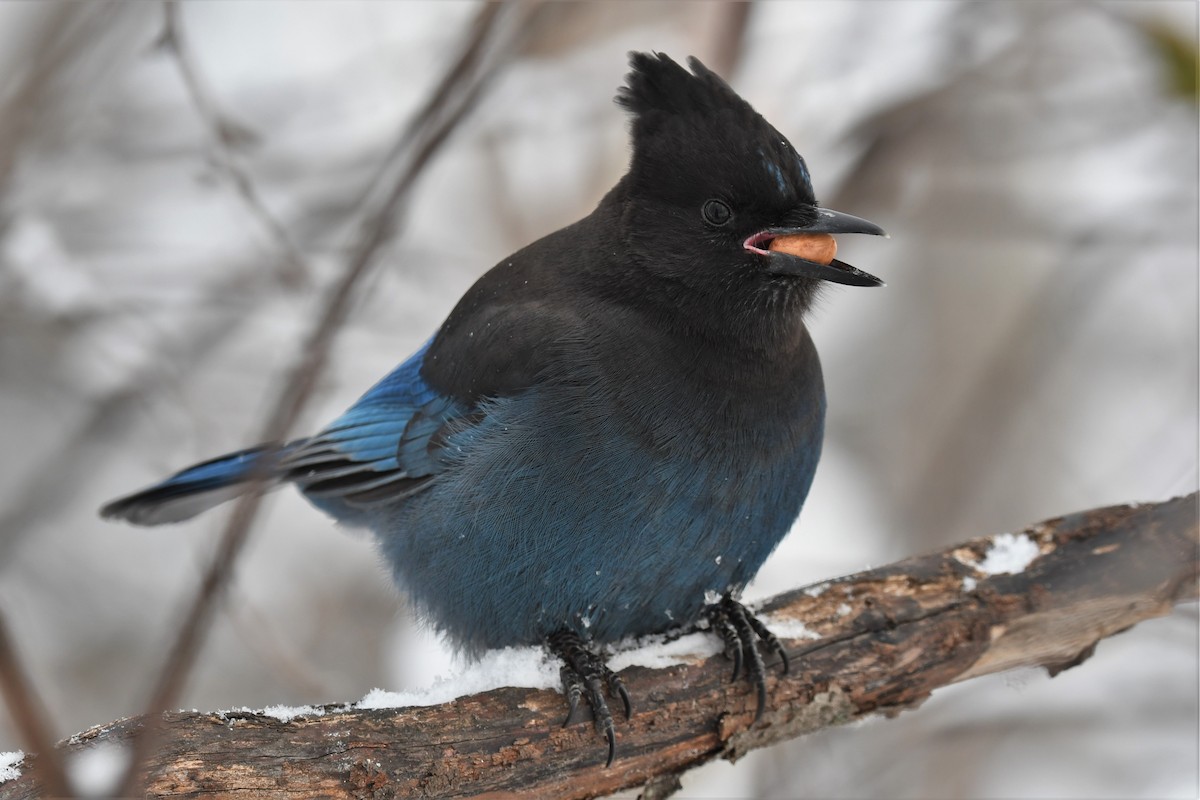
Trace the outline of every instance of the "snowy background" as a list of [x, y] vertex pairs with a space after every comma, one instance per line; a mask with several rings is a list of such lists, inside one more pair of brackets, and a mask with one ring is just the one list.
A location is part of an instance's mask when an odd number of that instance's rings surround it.
[[[1198, 401], [1196, 4], [944, 2], [662, 3], [562, 4], [543, 9], [425, 177], [340, 336], [302, 430], [315, 430], [426, 339], [474, 278], [512, 250], [588, 212], [626, 166], [625, 117], [611, 102], [633, 48], [696, 55], [718, 70], [807, 156], [822, 203], [880, 222], [892, 239], [843, 241], [844, 258], [887, 280], [887, 289], [829, 291], [810, 324], [825, 367], [830, 406], [826, 452], [799, 526], [762, 570], [751, 598], [1089, 506], [1173, 497], [1197, 488]], [[157, 4], [0, 3], [0, 443], [0, 605], [60, 736], [140, 711], [223, 523], [223, 511], [171, 529], [141, 529], [99, 521], [98, 505], [194, 461], [249, 444], [354, 237], [359, 201], [403, 126], [453, 57], [478, 7], [468, 3], [186, 3], [180, 22], [212, 108], [199, 109], [171, 52], [158, 45], [164, 14]], [[1193, 605], [1101, 644], [1093, 660], [1052, 680], [1034, 670], [977, 680], [939, 692], [918, 711], [810, 737], [686, 776], [684, 797], [1196, 797], [1198, 788], [1197, 612]], [[271, 497], [179, 706], [207, 709], [358, 700], [373, 688], [410, 689], [456, 668], [447, 652], [412, 623], [367, 537], [346, 535], [288, 490]], [[231, 160], [252, 182], [265, 216], [237, 190], [222, 165]], [[21, 746], [7, 718], [0, 713], [0, 752]], [[299, 277], [272, 223], [304, 258]], [[228, 146], [215, 145], [214, 120], [226, 125]]]

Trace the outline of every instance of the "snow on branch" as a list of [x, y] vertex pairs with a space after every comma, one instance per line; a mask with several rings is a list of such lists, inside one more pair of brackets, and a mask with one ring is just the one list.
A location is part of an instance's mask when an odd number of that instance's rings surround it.
[[[381, 708], [335, 705], [262, 712], [166, 713], [144, 770], [148, 797], [209, 793], [245, 797], [310, 796], [360, 798], [506, 796], [591, 798], [644, 784], [644, 797], [664, 797], [675, 788], [678, 774], [716, 757], [736, 759], [746, 752], [832, 725], [915, 707], [940, 686], [1020, 666], [1043, 666], [1053, 675], [1084, 662], [1100, 640], [1197, 597], [1198, 558], [1197, 494], [1164, 502], [1093, 509], [1038, 523], [1021, 532], [977, 539], [935, 553], [778, 595], [761, 609], [791, 653], [791, 674], [770, 673], [770, 705], [760, 725], [752, 725], [756, 701], [748, 684], [729, 682], [730, 665], [711, 648], [655, 668], [631, 665], [620, 673], [635, 700], [634, 718], [619, 725], [617, 759], [605, 770], [603, 745], [588, 721], [562, 727], [567, 702], [554, 690], [500, 688], [425, 707]], [[82, 732], [57, 747], [64, 759], [104, 746], [115, 753], [146, 721], [133, 717]], [[18, 776], [0, 784], [0, 800], [40, 797], [33, 755], [26, 755]]]

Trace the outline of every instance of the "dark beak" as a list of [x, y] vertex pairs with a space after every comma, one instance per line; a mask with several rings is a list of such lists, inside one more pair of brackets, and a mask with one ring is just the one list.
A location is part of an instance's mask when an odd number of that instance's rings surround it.
[[834, 258], [827, 264], [809, 260], [789, 253], [769, 249], [773, 239], [789, 236], [816, 234], [846, 234], [853, 233], [873, 235], [887, 235], [881, 227], [864, 219], [852, 215], [823, 208], [816, 208], [817, 219], [809, 225], [797, 227], [767, 229], [754, 234], [745, 241], [744, 246], [747, 250], [768, 257], [766, 271], [776, 275], [799, 276], [856, 286], [877, 286], [884, 285], [882, 280]]

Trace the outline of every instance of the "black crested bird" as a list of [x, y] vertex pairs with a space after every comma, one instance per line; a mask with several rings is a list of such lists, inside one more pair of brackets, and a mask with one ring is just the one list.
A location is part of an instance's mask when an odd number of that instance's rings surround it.
[[825, 400], [820, 363], [802, 317], [824, 281], [869, 287], [881, 281], [833, 258], [835, 233], [882, 234], [872, 222], [818, 207], [805, 163], [790, 143], [714, 73], [690, 58], [691, 73], [664, 55], [635, 53], [617, 102], [632, 113], [633, 152], [628, 172], [588, 216], [521, 249], [481, 277], [428, 342], [320, 433], [282, 446], [251, 448], [194, 466], [102, 509], [103, 515], [149, 525], [183, 520], [239, 494], [265, 465], [275, 482], [293, 482], [313, 504], [344, 523], [373, 529], [400, 585], [427, 619], [469, 653], [507, 645], [546, 643], [560, 658], [571, 711], [586, 696], [613, 757], [616, 733], [605, 695], [619, 696], [630, 714], [629, 696], [598, 650], [601, 645], [706, 619], [725, 643], [726, 652], [757, 687], [759, 715], [767, 698], [761, 645], [787, 656], [771, 633], [736, 598], [796, 519], [812, 482], [822, 443]]

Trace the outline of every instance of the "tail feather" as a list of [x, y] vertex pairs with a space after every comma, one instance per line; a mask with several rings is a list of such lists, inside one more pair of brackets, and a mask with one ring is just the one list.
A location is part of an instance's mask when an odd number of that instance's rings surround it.
[[100, 511], [102, 518], [121, 519], [134, 524], [150, 526], [183, 521], [217, 505], [240, 496], [259, 464], [259, 459], [272, 448], [260, 446], [232, 453], [189, 467], [154, 485], [106, 504]]

